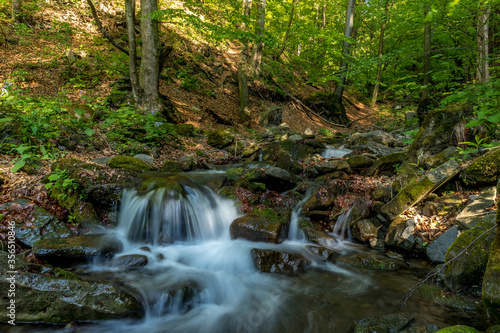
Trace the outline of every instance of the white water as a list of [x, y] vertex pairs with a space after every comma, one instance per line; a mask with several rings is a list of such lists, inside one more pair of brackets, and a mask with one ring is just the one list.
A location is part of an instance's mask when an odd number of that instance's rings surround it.
[[352, 150], [345, 148], [335, 148], [327, 147], [321, 154], [322, 157], [327, 158], [339, 158], [344, 156], [352, 152]]
[[305, 242], [306, 238], [304, 232], [300, 229], [299, 224], [299, 220], [303, 205], [309, 200], [313, 193], [313, 189], [309, 189], [302, 200], [298, 203], [294, 209], [293, 209], [289, 226], [288, 237], [289, 240], [294, 241]]

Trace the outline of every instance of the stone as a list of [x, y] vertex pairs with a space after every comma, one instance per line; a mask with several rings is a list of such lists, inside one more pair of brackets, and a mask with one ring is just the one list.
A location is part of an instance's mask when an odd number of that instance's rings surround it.
[[235, 137], [236, 136], [227, 130], [223, 129], [219, 129], [219, 130], [209, 133], [207, 140], [207, 143], [215, 148], [220, 149], [222, 149], [228, 146], [234, 141]]
[[496, 226], [494, 215], [488, 215], [493, 218], [484, 218], [474, 227], [461, 233], [458, 237], [452, 244], [446, 253], [445, 260], [446, 265], [444, 273], [446, 286], [452, 290], [457, 290], [464, 286], [479, 285], [485, 272], [491, 247], [495, 236], [496, 229], [490, 230]]
[[188, 137], [192, 137], [194, 134], [195, 128], [193, 125], [184, 123], [182, 124], [174, 124], [174, 128], [176, 133], [181, 136]]
[[304, 137], [308, 139], [313, 139], [315, 137], [314, 133], [310, 128], [306, 128], [303, 133]]
[[437, 262], [445, 262], [445, 256], [452, 243], [456, 240], [458, 236], [459, 230], [458, 226], [453, 226], [448, 230], [436, 239], [429, 244], [426, 248], [426, 253], [429, 260]]
[[343, 265], [352, 267], [368, 269], [373, 270], [394, 271], [403, 268], [407, 267], [406, 263], [403, 260], [395, 258], [391, 258], [378, 254], [379, 253], [373, 250], [369, 252], [356, 252], [349, 254], [340, 256], [335, 258], [335, 263]]
[[260, 114], [259, 119], [259, 125], [263, 127], [268, 127], [279, 126], [282, 122], [282, 114], [283, 110], [281, 107], [275, 106], [269, 106], [265, 111]]
[[174, 173], [183, 172], [182, 164], [176, 161], [171, 161], [167, 160], [165, 161], [164, 161], [160, 170], [162, 171], [160, 172]]
[[255, 209], [251, 212], [233, 221], [230, 227], [230, 234], [232, 239], [242, 238], [248, 240], [257, 242], [280, 243], [286, 238], [286, 230], [285, 225], [288, 220], [283, 217], [278, 215], [271, 209], [267, 208], [268, 209]]
[[372, 153], [383, 156], [387, 155], [401, 152], [401, 150], [397, 148], [392, 148], [376, 142], [368, 142], [365, 146], [367, 150], [371, 151]]
[[91, 160], [91, 162], [102, 165], [108, 165], [108, 164], [112, 157], [99, 157]]
[[332, 254], [336, 253], [334, 250], [326, 247], [313, 245], [309, 245], [308, 244], [307, 249], [318, 258], [321, 260], [325, 261], [329, 259], [332, 255]]
[[[131, 269], [144, 266], [148, 264], [148, 257], [144, 255], [133, 254], [135, 255], [124, 255], [118, 256], [113, 258], [111, 262], [111, 266], [116, 267], [123, 269]], [[150, 249], [149, 252], [151, 251]]]
[[431, 192], [458, 174], [462, 169], [456, 160], [449, 160], [449, 161], [435, 169], [430, 171], [418, 180], [413, 182], [401, 189], [397, 195], [389, 202], [381, 208], [382, 213], [387, 216], [389, 220], [393, 220], [398, 215], [405, 211], [408, 208], [414, 205], [427, 196], [427, 194]]
[[363, 174], [374, 177], [376, 176], [385, 175], [391, 176], [396, 173], [396, 169], [406, 158], [406, 153], [402, 152], [398, 152], [396, 153], [392, 153], [381, 157]]
[[280, 192], [291, 189], [297, 184], [298, 180], [296, 177], [289, 172], [283, 169], [276, 167], [270, 167], [265, 171], [266, 179], [266, 186], [273, 190]]
[[[65, 278], [25, 272], [20, 272], [15, 275], [16, 304], [16, 323], [38, 322], [47, 323], [68, 323], [74, 321], [92, 321], [131, 318], [137, 318], [142, 316], [142, 307], [139, 301], [133, 296], [109, 283], [84, 281], [73, 278]], [[0, 289], [3, 295], [7, 295], [11, 284], [5, 269], [0, 275]], [[11, 319], [7, 316], [7, 311], [1, 311], [0, 316], [0, 321], [5, 322]]]
[[315, 167], [318, 172], [319, 175], [322, 175], [335, 172], [336, 171], [340, 171], [349, 172], [350, 170], [349, 164], [346, 161], [338, 159], [339, 160], [334, 160], [332, 159], [323, 164], [315, 164]]
[[385, 203], [386, 203], [391, 200], [393, 196], [393, 192], [391, 186], [379, 185], [375, 190], [372, 195], [374, 201], [379, 201]]
[[140, 159], [134, 157], [128, 156], [114, 156], [107, 164], [112, 168], [122, 168], [134, 172], [142, 172], [151, 170], [155, 170], [152, 166]]
[[303, 137], [302, 136], [297, 134], [292, 134], [294, 135], [290, 135], [288, 138], [288, 140], [294, 141], [298, 141], [303, 140]]
[[476, 187], [492, 185], [496, 184], [496, 183], [499, 178], [500, 174], [500, 148], [495, 149], [483, 155], [476, 159], [468, 166], [465, 169], [461, 175], [461, 178], [464, 183], [469, 186]]
[[60, 266], [70, 266], [79, 263], [85, 262], [92, 257], [106, 257], [118, 252], [122, 249], [122, 243], [117, 239], [107, 234], [87, 234], [87, 235], [63, 237], [52, 239], [43, 239], [34, 243], [33, 248], [33, 253], [38, 257], [50, 263]]
[[376, 226], [371, 219], [363, 219], [356, 222], [355, 222], [353, 230], [353, 235], [359, 240], [363, 242], [369, 241], [371, 239], [377, 238], [378, 232], [382, 225]]
[[470, 326], [462, 325], [454, 325], [456, 326], [447, 327], [436, 332], [439, 333], [480, 333], [480, 331], [479, 331], [474, 328]]
[[88, 143], [87, 137], [84, 136], [79, 134], [72, 134], [70, 137], [70, 139], [76, 143], [77, 145], [85, 147], [89, 146], [89, 141]]
[[286, 152], [288, 151], [281, 150], [278, 155], [278, 159], [276, 163], [276, 167], [278, 167], [287, 171], [293, 174], [297, 174], [301, 173], [303, 169], [301, 164], [292, 157], [290, 153]]
[[316, 244], [323, 246], [330, 246], [337, 243], [337, 238], [336, 238], [325, 232], [318, 230], [312, 226], [311, 226], [309, 222], [307, 222], [307, 224], [302, 229], [308, 242]]
[[358, 321], [354, 322], [351, 328], [350, 332], [355, 333], [370, 333], [375, 332], [384, 333], [395, 332], [399, 332], [413, 320], [413, 318], [410, 314], [404, 313], [395, 313], [386, 315], [364, 318]]
[[426, 159], [423, 164], [427, 169], [431, 169], [439, 166], [443, 164], [451, 158], [454, 157], [458, 157], [459, 155], [457, 151], [456, 147], [448, 147], [441, 152], [437, 154]]
[[138, 154], [133, 157], [139, 159], [149, 164], [154, 164], [154, 158], [151, 156], [144, 154]]
[[307, 267], [311, 265], [311, 261], [303, 256], [299, 254], [291, 252], [279, 251], [263, 249], [254, 249], [251, 250], [255, 264], [258, 270], [265, 273], [286, 274], [288, 275], [301, 273], [305, 271]]
[[183, 171], [190, 171], [199, 167], [199, 162], [197, 158], [192, 154], [186, 154], [178, 159], [178, 161], [181, 166]]
[[415, 245], [414, 229], [415, 231], [415, 219], [410, 219], [396, 218], [389, 226], [386, 232], [385, 242], [387, 246], [397, 247], [402, 249], [406, 251], [412, 251]]
[[77, 147], [69, 138], [65, 137], [60, 137], [57, 141], [58, 147], [61, 150], [65, 150], [74, 151], [78, 148]]
[[356, 133], [352, 134], [350, 141], [351, 146], [362, 144], [366, 144], [370, 142], [375, 142], [387, 146], [391, 146], [394, 142], [394, 137], [389, 133], [379, 130], [375, 130], [377, 131], [373, 131], [365, 133]]
[[303, 206], [303, 212], [307, 212], [319, 210], [329, 210], [335, 203], [336, 197], [341, 194], [343, 190], [341, 185], [335, 181], [331, 180], [330, 181], [326, 181], [320, 184], [315, 188], [314, 192], [309, 199]]
[[495, 203], [495, 199], [497, 196], [497, 191], [496, 187], [489, 187], [482, 190], [477, 198], [467, 205], [463, 211], [456, 217], [456, 223], [461, 230], [467, 230], [473, 228], [480, 221], [488, 217], [488, 215], [495, 216], [495, 212], [491, 210]]
[[346, 160], [350, 167], [354, 169], [362, 169], [367, 168], [373, 165], [376, 161], [376, 159], [373, 159], [371, 156], [364, 154], [360, 155], [357, 155], [349, 156]]

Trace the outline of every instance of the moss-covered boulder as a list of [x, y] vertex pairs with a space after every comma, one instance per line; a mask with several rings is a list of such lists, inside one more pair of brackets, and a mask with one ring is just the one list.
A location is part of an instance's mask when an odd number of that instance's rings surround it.
[[383, 156], [378, 159], [373, 166], [370, 167], [365, 173], [365, 175], [370, 176], [374, 176], [386, 175], [391, 176], [395, 174], [398, 166], [406, 159], [406, 153], [402, 152], [397, 152], [399, 153], [394, 153]]
[[311, 261], [300, 254], [291, 252], [262, 249], [252, 249], [252, 253], [257, 269], [265, 273], [288, 274], [297, 274], [305, 271], [306, 268], [311, 265]]
[[287, 230], [286, 225], [288, 221], [285, 217], [279, 215], [274, 211], [268, 208], [266, 209], [255, 209], [251, 212], [233, 221], [230, 227], [230, 234], [233, 239], [241, 238], [258, 242], [281, 243], [286, 237]]
[[353, 323], [352, 327], [350, 332], [355, 333], [364, 333], [381, 332], [379, 333], [399, 332], [413, 320], [413, 316], [407, 313], [394, 313], [396, 314], [391, 314], [373, 317], [365, 318], [362, 319]]
[[457, 325], [453, 326], [447, 327], [436, 332], [437, 333], [479, 333], [481, 332], [471, 326], [461, 325]]
[[236, 136], [227, 130], [223, 129], [219, 129], [219, 130], [209, 133], [207, 140], [207, 143], [215, 148], [220, 149], [224, 148], [228, 146], [234, 141], [235, 137]]
[[181, 124], [174, 124], [174, 128], [176, 133], [179, 135], [186, 137], [190, 137], [194, 135], [195, 128], [194, 126], [190, 124], [183, 123]]
[[293, 188], [299, 181], [298, 177], [283, 169], [276, 167], [271, 167], [266, 170], [265, 175], [266, 175], [265, 184], [270, 189], [280, 192], [288, 190]]
[[392, 220], [398, 215], [408, 208], [422, 200], [426, 195], [440, 186], [458, 174], [462, 169], [456, 160], [449, 160], [448, 162], [435, 169], [430, 171], [420, 179], [402, 188], [398, 194], [388, 203], [381, 208], [382, 213]]
[[15, 274], [15, 279], [11, 281], [11, 275], [4, 270], [0, 275], [0, 290], [3, 295], [7, 295], [12, 282], [15, 284], [15, 317], [10, 317], [8, 311], [1, 311], [0, 316], [0, 321], [6, 322], [14, 318], [16, 323], [30, 322], [55, 323], [68, 323], [74, 321], [91, 321], [130, 318], [137, 318], [142, 316], [142, 307], [139, 301], [133, 296], [109, 283], [84, 281], [78, 279], [23, 272]]
[[[425, 161], [426, 159], [439, 153], [450, 146], [450, 140], [453, 136], [456, 124], [465, 124], [468, 120], [472, 119], [473, 113], [473, 109], [471, 105], [465, 104], [452, 104], [441, 109], [437, 109], [429, 112], [423, 122], [421, 127], [408, 151], [408, 157], [411, 162], [416, 163]], [[455, 145], [459, 142], [454, 142]]]
[[277, 161], [276, 166], [285, 170], [293, 174], [297, 174], [301, 173], [303, 169], [301, 164], [293, 158], [289, 152], [283, 150], [279, 152]]
[[496, 149], [481, 156], [474, 161], [462, 172], [461, 177], [462, 181], [467, 185], [476, 187], [496, 184], [500, 175], [500, 149]]
[[439, 153], [426, 159], [424, 162], [424, 166], [428, 169], [431, 169], [439, 166], [443, 164], [451, 158], [460, 156], [459, 155], [459, 154], [456, 148], [457, 147], [448, 147]]
[[140, 159], [134, 157], [128, 156], [115, 156], [108, 162], [108, 166], [112, 168], [122, 168], [134, 172], [142, 172], [150, 170], [155, 170], [155, 168], [149, 164]]
[[486, 218], [473, 228], [462, 232], [449, 248], [445, 257], [445, 264], [449, 262], [445, 269], [445, 282], [447, 287], [453, 290], [459, 289], [463, 286], [468, 286], [480, 284], [486, 268], [492, 243], [494, 239], [496, 230], [491, 230], [496, 224], [495, 218]]
[[338, 181], [332, 180], [324, 180], [315, 188], [314, 192], [308, 201], [304, 204], [303, 208], [303, 212], [307, 212], [319, 210], [327, 210], [332, 207], [335, 203], [336, 197], [342, 193], [344, 189], [342, 184]]
[[333, 173], [338, 171], [342, 171], [347, 173], [350, 172], [350, 167], [348, 163], [346, 161], [338, 159], [332, 160], [334, 159], [330, 160], [329, 160], [325, 163], [319, 164], [321, 163], [315, 164], [315, 169], [317, 170], [318, 174], [319, 175], [323, 175]]
[[58, 266], [70, 266], [79, 263], [85, 262], [94, 257], [104, 257], [111, 256], [121, 250], [123, 245], [119, 240], [107, 234], [86, 234], [88, 235], [74, 236], [51, 239], [43, 239], [36, 242], [33, 246], [33, 253], [38, 257], [48, 262]]
[[[490, 319], [495, 322], [500, 323], [500, 230], [500, 209], [497, 209], [496, 220], [497, 228], [495, 239], [490, 251], [490, 254], [483, 280], [482, 297], [484, 304], [486, 307]], [[497, 193], [500, 193], [500, 181], [497, 185]], [[500, 203], [500, 194], [497, 198], [497, 207]]]
[[424, 284], [414, 293], [414, 297], [441, 305], [451, 310], [456, 310], [471, 317], [482, 318], [484, 315], [484, 310], [482, 302], [476, 298], [471, 298], [451, 291], [441, 286], [433, 284]]
[[361, 155], [357, 155], [351, 156], [346, 159], [346, 161], [352, 169], [362, 169], [367, 168], [373, 165], [376, 161], [372, 156], [363, 154]]

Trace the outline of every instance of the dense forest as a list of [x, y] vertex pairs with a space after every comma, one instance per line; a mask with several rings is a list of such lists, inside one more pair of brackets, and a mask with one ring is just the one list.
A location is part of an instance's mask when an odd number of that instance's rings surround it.
[[9, 306], [0, 313], [0, 329], [9, 332], [47, 332], [62, 329], [77, 332], [153, 331], [158, 332], [500, 332], [500, 216], [498, 212], [500, 177], [500, 0], [178, 0], [0, 0], [0, 216], [1, 296]]

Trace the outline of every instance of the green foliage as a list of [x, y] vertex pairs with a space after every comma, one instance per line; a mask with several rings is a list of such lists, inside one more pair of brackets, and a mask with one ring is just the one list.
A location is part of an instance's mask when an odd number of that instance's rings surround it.
[[39, 146], [23, 144], [13, 147], [12, 151], [14, 151], [20, 156], [14, 160], [13, 159], [14, 164], [11, 170], [14, 173], [21, 169], [27, 165], [33, 165], [37, 166], [37, 162], [44, 160], [53, 160], [60, 156], [58, 152], [52, 149], [48, 151], [43, 145]]
[[464, 156], [461, 160], [466, 159], [470, 156], [474, 156], [478, 154], [479, 154], [480, 150], [483, 149], [491, 149], [500, 145], [500, 142], [495, 142], [487, 143], [485, 142], [487, 138], [480, 138], [480, 137], [476, 135], [475, 138], [475, 142], [461, 142], [458, 144], [463, 145], [467, 145], [467, 148], [457, 147], [459, 154]]
[[416, 129], [409, 131], [403, 133], [407, 136], [409, 136], [409, 138], [407, 138], [403, 139], [403, 144], [405, 145], [409, 145], [413, 144], [413, 142], [416, 136], [419, 131], [419, 129]]
[[184, 70], [178, 70], [176, 73], [176, 77], [181, 80], [181, 87], [189, 91], [195, 91], [201, 88], [201, 85], [195, 75]]
[[56, 199], [61, 200], [65, 199], [69, 194], [75, 191], [79, 188], [79, 184], [76, 181], [69, 177], [68, 172], [65, 170], [58, 169], [52, 173], [48, 178], [48, 183], [45, 184], [45, 188], [49, 190], [52, 193], [56, 193]]

